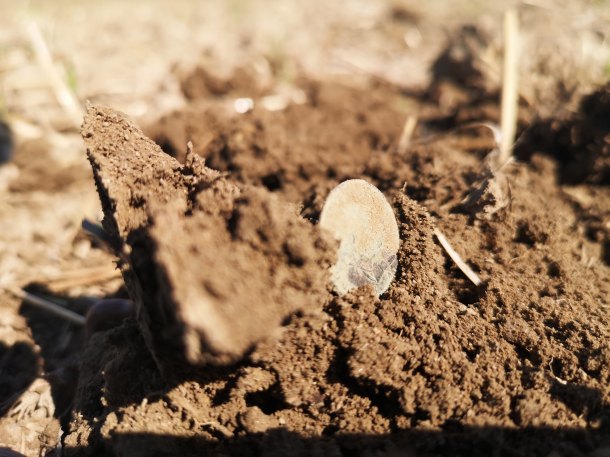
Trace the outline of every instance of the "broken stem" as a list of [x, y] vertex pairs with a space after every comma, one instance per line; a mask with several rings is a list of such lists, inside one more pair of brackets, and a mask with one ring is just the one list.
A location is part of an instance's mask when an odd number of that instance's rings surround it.
[[446, 137], [461, 130], [482, 127], [489, 129], [493, 135], [495, 147], [499, 147], [502, 140], [502, 133], [499, 126], [497, 124], [485, 122], [477, 122], [479, 121], [467, 123], [456, 127], [448, 131], [429, 135], [411, 142], [410, 145], [425, 145]]
[[16, 297], [30, 304], [38, 307], [57, 316], [67, 320], [77, 325], [81, 326], [85, 325], [85, 317], [61, 306], [53, 302], [30, 293], [20, 288], [11, 287], [6, 289]]
[[51, 54], [37, 23], [33, 22], [28, 26], [29, 37], [38, 62], [49, 79], [50, 84], [59, 103], [70, 117], [76, 126], [79, 126], [82, 121], [83, 113], [77, 99], [57, 70], [53, 61]]
[[457, 266], [465, 275], [469, 280], [475, 284], [476, 287], [482, 284], [482, 280], [478, 276], [453, 248], [449, 242], [443, 234], [438, 229], [434, 228], [434, 233], [438, 240], [449, 256]]
[[518, 93], [518, 19], [516, 10], [512, 9], [505, 12], [504, 21], [504, 39], [505, 45], [503, 67], [503, 79], [501, 109], [501, 124], [502, 138], [500, 150], [500, 164], [504, 163], [508, 161], [511, 155], [514, 140], [516, 131], [517, 119]]
[[410, 144], [418, 121], [417, 115], [409, 115], [406, 120], [399, 140], [398, 149], [398, 153], [402, 154], [406, 151]]

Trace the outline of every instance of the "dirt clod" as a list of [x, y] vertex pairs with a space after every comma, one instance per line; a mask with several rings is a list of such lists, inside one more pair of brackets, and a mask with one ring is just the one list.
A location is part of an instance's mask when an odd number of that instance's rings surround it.
[[180, 363], [180, 357], [196, 364], [203, 362], [229, 363], [237, 361], [260, 339], [268, 336], [292, 313], [298, 310], [319, 308], [327, 291], [327, 268], [333, 257], [332, 241], [299, 216], [294, 208], [266, 190], [247, 186], [238, 187], [191, 155], [183, 166], [164, 153], [121, 115], [106, 109], [89, 107], [83, 128], [83, 135], [104, 209], [104, 227], [115, 236], [119, 255], [125, 260], [124, 273], [127, 286], [136, 302], [138, 319], [151, 350], [164, 372], [167, 364]]

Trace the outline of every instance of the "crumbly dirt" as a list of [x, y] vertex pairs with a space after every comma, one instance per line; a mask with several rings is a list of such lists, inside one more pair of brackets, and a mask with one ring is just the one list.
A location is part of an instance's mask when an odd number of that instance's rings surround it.
[[[485, 130], [456, 142], [450, 138], [412, 145], [403, 153], [398, 148], [402, 119], [393, 107], [400, 91], [388, 85], [372, 85], [367, 91], [343, 83], [307, 82], [307, 102], [275, 113], [258, 107], [243, 115], [216, 108], [219, 94], [204, 93], [181, 112], [170, 115], [149, 130], [153, 138], [184, 163], [167, 156], [120, 115], [92, 107], [83, 131], [104, 208], [106, 227], [123, 246], [126, 283], [140, 307], [138, 318], [106, 333], [94, 335], [84, 350], [80, 381], [63, 451], [68, 455], [198, 455], [447, 455], [586, 455], [609, 444], [610, 392], [608, 221], [610, 210], [604, 167], [608, 150], [595, 128], [587, 136], [597, 173], [564, 187], [561, 171], [565, 155], [548, 142], [517, 164], [505, 166], [501, 172], [510, 185], [510, 204], [487, 212], [461, 204], [489, 176], [481, 152]], [[364, 178], [381, 188], [393, 204], [401, 235], [398, 273], [388, 292], [378, 298], [366, 287], [340, 298], [330, 291], [326, 269], [335, 249], [315, 225], [327, 191], [346, 178]], [[433, 232], [437, 227], [484, 281], [478, 288], [468, 281], [443, 251]], [[559, 132], [586, 127], [589, 117], [608, 119], [606, 108], [576, 115], [553, 127]], [[231, 320], [229, 334], [204, 326], [207, 314]], [[192, 320], [182, 307], [190, 305], [188, 291], [207, 311]], [[232, 357], [217, 357], [224, 351], [209, 341], [216, 334], [224, 334]], [[194, 328], [201, 341], [194, 354], [175, 341], [188, 341]], [[189, 140], [205, 164], [191, 154], [182, 154]], [[176, 368], [188, 356], [201, 367]], [[571, 153], [570, 161], [591, 160]]]

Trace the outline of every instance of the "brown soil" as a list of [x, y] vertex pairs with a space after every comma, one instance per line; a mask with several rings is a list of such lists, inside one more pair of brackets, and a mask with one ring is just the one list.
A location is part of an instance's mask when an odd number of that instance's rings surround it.
[[[404, 118], [401, 89], [382, 84], [355, 87], [343, 82], [301, 81], [308, 102], [275, 112], [261, 108], [256, 98], [254, 111], [241, 115], [226, 109], [225, 97], [249, 82], [236, 78], [211, 86], [204, 71], [188, 83], [189, 106], [148, 128], [149, 135], [177, 160], [171, 158], [121, 115], [105, 109], [90, 107], [83, 132], [105, 214], [104, 227], [114, 238], [128, 290], [138, 305], [137, 319], [93, 336], [84, 349], [77, 392], [63, 447], [66, 455], [478, 455], [596, 455], [610, 444], [610, 321], [607, 310], [610, 293], [610, 211], [607, 131], [598, 126], [609, 121], [608, 87], [597, 93], [598, 105], [565, 119], [532, 123], [516, 152], [523, 161], [502, 169], [510, 185], [510, 205], [483, 212], [461, 202], [488, 177], [484, 170], [485, 133], [414, 144], [403, 154], [397, 148]], [[332, 293], [327, 273], [336, 245], [315, 224], [329, 189], [348, 178], [363, 178], [379, 187], [393, 203], [401, 234], [398, 274], [387, 292], [377, 299], [366, 287], [341, 298]], [[424, 113], [415, 140], [425, 137], [428, 129], [485, 113], [484, 121], [497, 120], [497, 110], [465, 91], [453, 117], [429, 106], [423, 93], [418, 100]], [[432, 231], [437, 227], [485, 282], [478, 288], [468, 281], [443, 251]], [[197, 155], [185, 153], [187, 141], [192, 141]]]
[[[274, 2], [266, 0], [207, 2], [142, 0], [97, 2], [35, 0], [3, 4], [0, 33], [0, 456], [148, 455], [485, 456], [597, 457], [610, 455], [610, 138], [609, 31], [610, 9], [605, 2], [547, 0], [488, 2], [430, 0]], [[383, 192], [397, 217], [401, 242], [396, 273], [389, 290], [378, 298], [366, 287], [339, 298], [330, 283], [329, 268], [336, 258], [336, 243], [319, 228], [320, 212], [332, 188], [351, 177], [368, 180]], [[503, 11], [515, 4], [520, 17], [519, 112], [515, 162], [495, 171], [490, 129], [467, 124], [499, 121]], [[78, 326], [18, 299], [14, 289], [22, 288], [95, 320]], [[441, 246], [440, 231], [482, 280], [480, 287], [468, 281]], [[56, 75], [81, 104], [92, 100], [83, 128], [57, 87]], [[41, 62], [31, 23], [38, 23], [58, 75]], [[408, 115], [418, 117], [411, 141], [405, 148], [403, 128]], [[104, 226], [95, 237], [81, 226], [84, 218], [97, 223], [104, 213]]]

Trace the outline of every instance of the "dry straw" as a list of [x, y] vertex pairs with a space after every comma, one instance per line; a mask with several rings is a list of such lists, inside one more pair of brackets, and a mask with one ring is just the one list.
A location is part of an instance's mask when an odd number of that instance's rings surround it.
[[85, 317], [44, 298], [28, 292], [20, 288], [11, 287], [6, 289], [16, 297], [30, 304], [53, 314], [82, 327], [85, 323]]
[[482, 285], [482, 281], [479, 277], [461, 257], [455, 250], [451, 245], [444, 235], [439, 230], [435, 228], [434, 233], [441, 245], [456, 265], [472, 283], [476, 286]]
[[510, 158], [516, 132], [517, 120], [518, 96], [518, 37], [519, 33], [518, 22], [518, 18], [516, 10], [512, 9], [506, 12], [504, 18], [504, 39], [505, 43], [503, 67], [503, 79], [501, 109], [501, 124], [502, 138], [500, 148], [500, 164], [506, 163]]
[[79, 126], [83, 118], [83, 111], [76, 97], [60, 74], [54, 62], [50, 51], [36, 22], [31, 22], [27, 28], [31, 44], [39, 64], [49, 80], [49, 83], [59, 103], [70, 118], [75, 126]]

